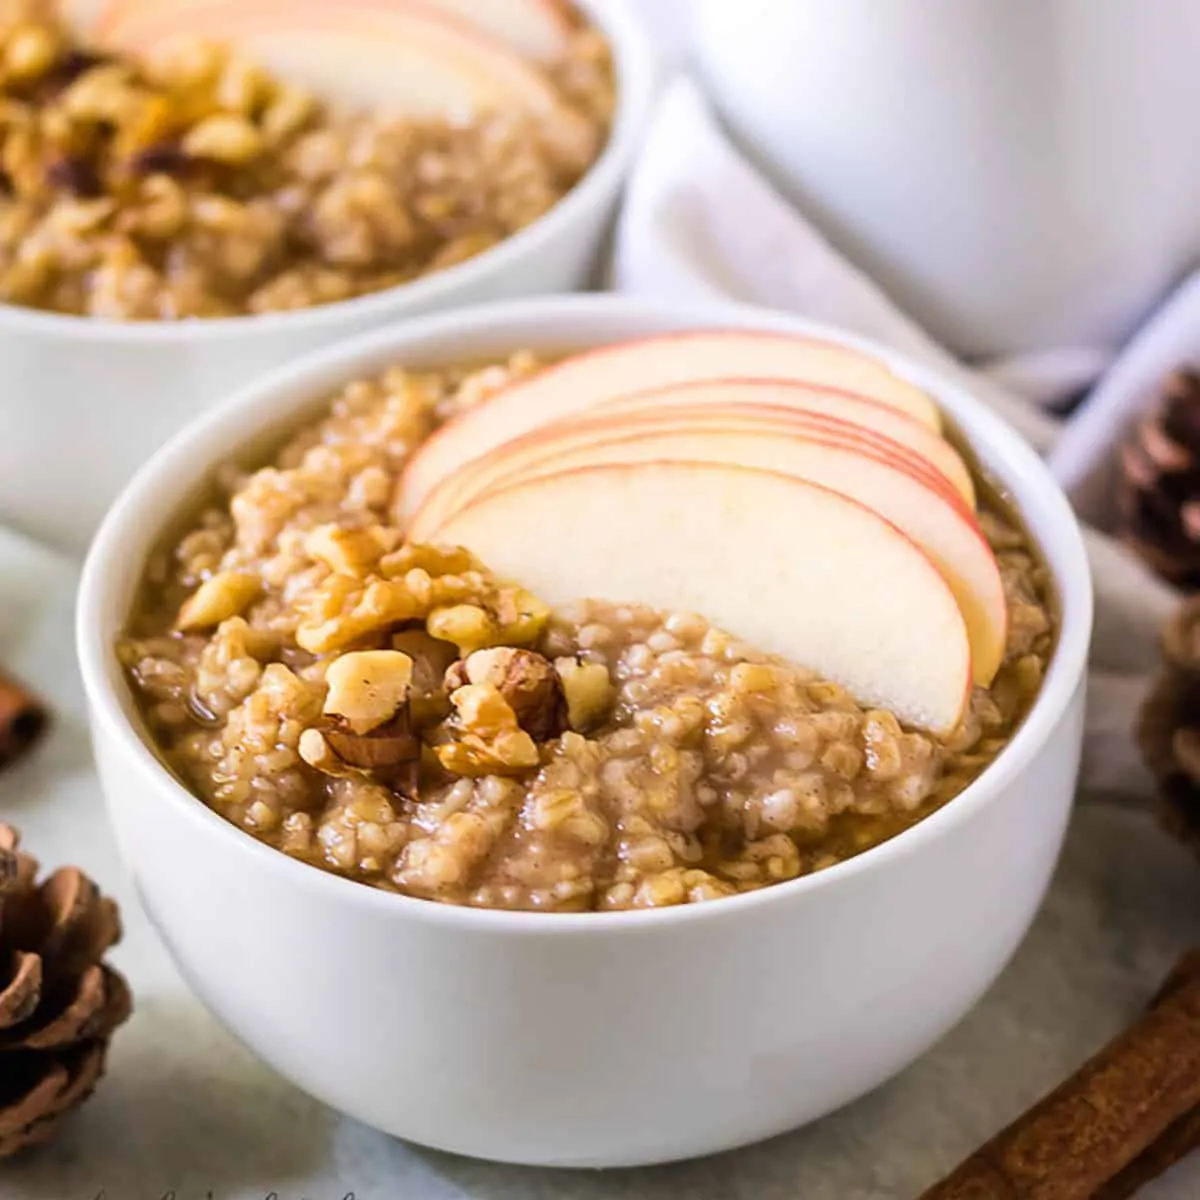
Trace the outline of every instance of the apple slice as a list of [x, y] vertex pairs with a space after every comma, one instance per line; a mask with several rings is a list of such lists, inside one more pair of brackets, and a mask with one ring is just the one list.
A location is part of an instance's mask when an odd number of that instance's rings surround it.
[[[417, 5], [411, 0], [324, 0], [341, 15], [362, 10], [387, 13], [422, 6], [474, 27], [480, 32], [508, 46], [522, 56], [538, 63], [548, 64], [560, 60], [566, 53], [571, 27], [566, 8], [553, 0], [418, 0]], [[124, 31], [151, 17], [156, 20], [219, 6], [221, 0], [107, 0], [68, 0], [69, 4], [89, 6], [98, 16], [97, 25], [102, 35], [119, 44]], [[181, 26], [191, 17], [182, 17]]]
[[566, 104], [545, 76], [503, 45], [431, 9], [399, 0], [385, 7], [354, 0], [347, 4], [318, 0], [197, 0], [179, 12], [148, 5], [145, 14], [118, 22], [109, 30], [108, 44], [132, 53], [154, 53], [184, 39], [224, 42], [282, 78], [307, 86], [323, 97], [341, 105], [416, 118], [443, 116], [456, 118], [495, 108], [523, 111], [551, 123], [564, 139], [591, 131], [585, 119]]
[[736, 637], [843, 684], [864, 704], [886, 707], [906, 722], [946, 735], [960, 722], [970, 694], [972, 673], [966, 626], [949, 587], [927, 557], [898, 529], [860, 503], [818, 486], [770, 471], [721, 463], [648, 463], [583, 468], [519, 483], [481, 498], [442, 525], [437, 540], [470, 548], [502, 576], [517, 581], [554, 606], [585, 598], [644, 603], [663, 610], [697, 612]]
[[873, 399], [916, 417], [935, 430], [940, 429], [940, 414], [929, 396], [870, 356], [833, 342], [785, 334], [744, 330], [702, 330], [640, 339], [580, 353], [501, 391], [440, 429], [418, 451], [403, 474], [401, 511], [413, 511], [434, 484], [464, 463], [529, 430], [621, 396], [652, 389], [707, 380], [735, 378], [782, 379], [838, 388]]
[[[555, 458], [563, 449], [649, 433], [745, 430], [786, 438], [805, 436], [865, 447], [896, 461], [942, 494], [974, 524], [974, 511], [942, 474], [904, 444], [848, 421], [788, 408], [713, 404], [702, 407], [618, 408], [605, 404], [574, 418], [535, 429], [467, 463], [439, 483], [426, 496], [416, 514], [397, 512], [398, 523], [409, 526], [410, 536], [420, 541], [420, 530], [431, 528], [477, 495], [495, 486], [498, 481], [524, 472], [529, 464]], [[928, 434], [924, 428], [902, 417], [896, 419]], [[931, 434], [934, 444], [945, 444]]]
[[[958, 502], [876, 446], [809, 434], [782, 435], [777, 431], [735, 429], [630, 431], [615, 427], [606, 435], [563, 426], [558, 437], [545, 437], [544, 455], [493, 482], [481, 495], [579, 468], [647, 462], [702, 462], [759, 468], [788, 475], [839, 493], [871, 509], [911, 538], [944, 577], [964, 617], [971, 649], [974, 683], [989, 686], [1003, 659], [1007, 628], [1007, 609], [1003, 585], [995, 556], [975, 521], [964, 512]], [[440, 538], [436, 525], [425, 526], [420, 513], [410, 535], [415, 542]]]
[[94, 35], [111, 17], [113, 10], [120, 4], [121, 0], [59, 0], [55, 8], [58, 15], [69, 29], [79, 37], [88, 38]]
[[957, 449], [927, 426], [885, 404], [834, 388], [820, 387], [784, 380], [732, 379], [699, 382], [635, 393], [606, 402], [596, 410], [608, 414], [680, 407], [690, 409], [714, 407], [774, 411], [782, 409], [802, 414], [845, 421], [885, 437], [913, 451], [941, 473], [961, 495], [970, 509], [976, 509], [976, 492], [972, 474]]

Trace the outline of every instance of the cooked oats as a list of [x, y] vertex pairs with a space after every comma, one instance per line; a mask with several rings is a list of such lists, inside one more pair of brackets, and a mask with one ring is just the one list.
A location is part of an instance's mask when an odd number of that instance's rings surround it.
[[156, 60], [136, 61], [78, 45], [42, 0], [7, 0], [0, 8], [0, 301], [52, 311], [126, 320], [222, 317], [306, 308], [374, 292], [459, 263], [494, 246], [541, 216], [578, 183], [605, 143], [615, 101], [610, 51], [599, 32], [578, 18], [565, 58], [547, 70], [570, 115], [569, 129], [513, 111], [482, 112], [474, 120], [400, 120], [377, 114], [335, 112], [310, 95], [211, 45], [188, 46]]
[[218, 814], [288, 855], [363, 883], [432, 900], [477, 906], [552, 911], [610, 910], [691, 903], [745, 892], [820, 870], [891, 837], [946, 803], [987, 766], [1010, 739], [1037, 691], [1052, 649], [1054, 619], [1048, 575], [1019, 526], [992, 500], [981, 522], [998, 558], [1011, 614], [1005, 663], [990, 689], [976, 689], [965, 720], [947, 740], [903, 727], [891, 713], [861, 707], [845, 690], [807, 670], [763, 656], [694, 615], [595, 601], [554, 613], [459, 549], [406, 544], [388, 519], [393, 486], [410, 452], [438, 423], [539, 364], [525, 352], [497, 365], [417, 374], [394, 368], [341, 389], [324, 418], [299, 431], [264, 468], [221, 472], [223, 495], [154, 558], [120, 653], [166, 763]]

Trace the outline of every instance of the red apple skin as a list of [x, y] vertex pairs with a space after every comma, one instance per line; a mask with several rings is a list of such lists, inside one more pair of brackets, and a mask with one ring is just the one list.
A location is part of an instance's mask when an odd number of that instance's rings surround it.
[[[910, 449], [875, 431], [831, 417], [815, 416], [784, 407], [755, 411], [735, 405], [722, 409], [714, 405], [695, 408], [678, 407], [633, 409], [612, 412], [606, 407], [586, 411], [583, 418], [536, 429], [468, 463], [434, 487], [412, 520], [411, 529], [418, 531], [439, 513], [443, 514], [461, 505], [463, 496], [479, 491], [479, 479], [508, 473], [509, 462], [514, 472], [526, 463], [560, 453], [563, 449], [580, 443], [666, 430], [689, 429], [737, 430], [741, 429], [777, 431], [780, 436], [811, 436], [857, 446], [896, 461], [961, 510], [962, 514], [974, 524], [974, 514], [959, 492], [943, 474]], [[404, 524], [404, 512], [398, 515]]]
[[[760, 331], [717, 329], [660, 335], [608, 345], [573, 355], [527, 379], [512, 384], [434, 433], [414, 455], [402, 477], [403, 511], [413, 512], [434, 484], [466, 462], [534, 428], [635, 391], [721, 378], [755, 377], [763, 379], [791, 378], [795, 382], [842, 388], [910, 412], [937, 433], [941, 429], [941, 414], [929, 396], [866, 354], [814, 338]], [[779, 362], [795, 362], [794, 368], [783, 368]]]
[[586, 411], [594, 414], [670, 409], [682, 407], [736, 407], [743, 409], [796, 412], [806, 415], [846, 421], [902, 443], [923, 458], [947, 478], [973, 510], [976, 502], [974, 479], [962, 456], [945, 438], [914, 417], [864, 395], [831, 386], [801, 383], [785, 379], [733, 378], [643, 390], [611, 400]]

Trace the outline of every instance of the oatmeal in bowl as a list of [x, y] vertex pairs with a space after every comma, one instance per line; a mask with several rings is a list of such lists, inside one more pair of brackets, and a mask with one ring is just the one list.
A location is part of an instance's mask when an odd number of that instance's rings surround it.
[[[136, 466], [205, 402], [300, 351], [407, 313], [492, 297], [578, 288], [586, 281], [633, 149], [633, 128], [651, 88], [649, 51], [633, 14], [552, 0], [474, 6], [458, 0], [337, 0], [230, 4], [223, 0], [99, 0], [94, 4], [8, 0], [0, 15], [0, 346], [12, 339], [47, 416], [13, 418], [17, 445], [0, 453], [0, 470], [27, 457], [45, 458], [50, 438], [78, 476], [94, 480], [91, 523]], [[61, 541], [91, 533], [53, 490], [34, 496], [0, 487], [0, 513]], [[74, 440], [74, 394], [80, 376], [91, 381], [90, 411], [128, 414], [128, 434], [96, 463], [92, 443]]]
[[[1061, 844], [1076, 770], [1090, 597], [1078, 527], [1034, 453], [954, 386], [841, 334], [746, 310], [683, 312], [606, 296], [525, 302], [419, 321], [322, 354], [232, 399], [157, 456], [116, 505], [95, 543], [80, 591], [80, 650], [109, 811], [146, 903], [188, 977], [204, 979], [233, 951], [247, 970], [206, 987], [206, 1000], [260, 1055], [330, 1104], [402, 1137], [483, 1157], [581, 1167], [659, 1161], [727, 1148], [810, 1120], [884, 1080], [962, 1016], [1005, 961], [1033, 918]], [[305, 999], [286, 1014], [256, 998], [283, 993]]]
[[[0, 205], [0, 303], [110, 319], [167, 321], [292, 311], [385, 290], [473, 258], [543, 216], [575, 186], [604, 147], [616, 102], [609, 43], [580, 13], [565, 6], [559, 41], [545, 63], [525, 64], [498, 42], [488, 51], [528, 73], [518, 81], [534, 92], [479, 96], [454, 74], [430, 75], [431, 99], [380, 84], [374, 92], [355, 77], [372, 63], [355, 62], [351, 88], [319, 91], [252, 58], [257, 47], [271, 59], [276, 36], [295, 39], [328, 11], [328, 0], [298, 5], [284, 31], [262, 43], [219, 1], [186, 4], [172, 23], [170, 5], [113, 3], [87, 39], [39, 1], [29, 0], [0, 24], [0, 53], [8, 67], [0, 86], [4, 198]], [[466, 47], [477, 50], [477, 37], [434, 15], [397, 28], [396, 37], [451, 30]], [[343, 30], [363, 6], [353, 0], [338, 19]], [[326, 34], [319, 24], [311, 33], [315, 47]]]
[[[1048, 574], [1015, 515], [990, 495], [980, 511], [980, 546], [989, 546], [1007, 623], [1000, 664], [942, 737], [913, 724], [801, 663], [774, 658], [693, 612], [659, 610], [626, 593], [589, 596], [556, 611], [516, 580], [501, 580], [467, 548], [407, 541], [402, 496], [435, 429], [493, 403], [488, 394], [546, 377], [538, 358], [523, 348], [503, 361], [416, 373], [398, 364], [346, 385], [327, 401], [327, 411], [256, 470], [223, 472], [224, 490], [157, 554], [120, 655], [165, 760], [217, 813], [297, 860], [387, 890], [449, 903], [555, 912], [657, 907], [726, 897], [800, 877], [848, 858], [919, 821], [960, 792], [1008, 742], [1037, 693], [1053, 647], [1056, 617]], [[764, 438], [861, 428], [828, 417], [823, 425], [762, 425]], [[673, 432], [684, 427], [697, 408], [668, 408]], [[618, 431], [646, 430], [640, 415]], [[797, 533], [795, 554], [814, 552]]]

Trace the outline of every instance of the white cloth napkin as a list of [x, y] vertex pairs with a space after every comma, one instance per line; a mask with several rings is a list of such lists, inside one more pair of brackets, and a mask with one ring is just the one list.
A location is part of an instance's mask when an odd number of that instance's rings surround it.
[[[262, 1200], [268, 1194], [326, 1200], [569, 1200], [909, 1200], [1071, 1069], [1134, 1014], [1181, 946], [1198, 937], [1200, 870], [1135, 807], [1093, 802], [1079, 810], [1055, 884], [1034, 929], [997, 985], [939, 1046], [875, 1094], [814, 1126], [757, 1147], [687, 1165], [614, 1173], [546, 1172], [471, 1162], [405, 1145], [338, 1116], [279, 1079], [216, 1025], [173, 970], [116, 859], [90, 758], [70, 635], [76, 566], [0, 529], [0, 661], [41, 689], [60, 714], [53, 736], [28, 762], [0, 778], [0, 816], [16, 819], [45, 863], [79, 862], [121, 900], [127, 933], [115, 957], [136, 990], [136, 1016], [116, 1037], [108, 1079], [47, 1149], [0, 1169], [3, 1200], [159, 1200]], [[767, 188], [724, 142], [694, 91], [683, 83], [669, 92], [651, 129], [620, 229], [615, 275], [622, 289], [687, 297], [736, 295], [841, 323], [957, 371], [944, 355]], [[1153, 629], [1172, 600], [1100, 533], [1090, 540], [1101, 595], [1087, 787], [1138, 798], [1146, 785], [1129, 750], [1125, 721], [1153, 654]], [[1071, 349], [994, 367], [971, 383], [1042, 448], [1065, 458], [1070, 441], [1035, 404], [1084, 385], [1108, 365], [1105, 350]], [[1188, 1200], [1200, 1193], [1200, 1167], [1188, 1164], [1143, 1194], [1151, 1200]], [[1077, 476], [1052, 459], [1072, 484], [1106, 459], [1102, 431], [1079, 444]], [[1183, 337], [1144, 355], [1140, 388], [1190, 342]], [[1100, 384], [1095, 396], [1143, 394], [1120, 382], [1123, 359]], [[1135, 400], [1107, 401], [1115, 422]], [[1200, 313], [1192, 313], [1193, 343], [1200, 347]]]

